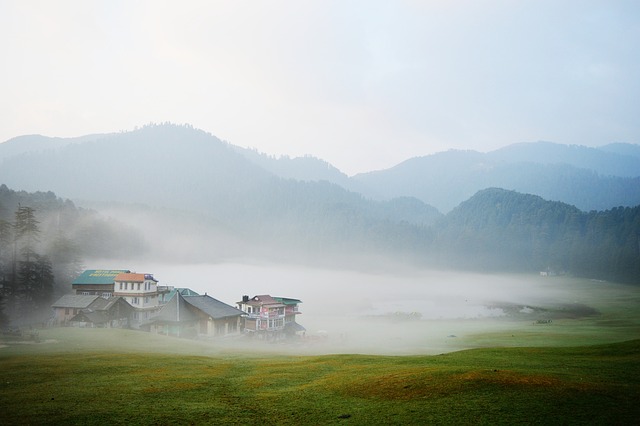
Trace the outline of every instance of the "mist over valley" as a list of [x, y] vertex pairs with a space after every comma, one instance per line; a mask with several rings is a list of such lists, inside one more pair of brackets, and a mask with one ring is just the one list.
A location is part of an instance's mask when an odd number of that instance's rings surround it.
[[640, 261], [640, 2], [467, 1], [277, 2], [1, 0], [0, 17], [0, 263], [0, 425], [49, 424], [264, 425], [637, 424], [640, 417]]
[[[501, 335], [496, 344], [566, 344], [564, 327], [584, 317], [595, 322], [603, 313], [598, 303], [608, 291], [634, 293], [640, 274], [640, 211], [637, 178], [631, 174], [640, 159], [637, 146], [617, 144], [597, 149], [544, 143], [516, 145], [487, 154], [453, 151], [410, 160], [387, 171], [348, 177], [326, 162], [313, 158], [278, 158], [233, 146], [189, 125], [149, 125], [131, 132], [96, 135], [73, 139], [22, 137], [0, 144], [0, 201], [2, 220], [8, 226], [21, 206], [32, 208], [40, 228], [37, 252], [56, 261], [48, 301], [70, 292], [70, 282], [84, 269], [121, 269], [154, 274], [162, 285], [190, 289], [233, 306], [245, 295], [269, 294], [302, 300], [300, 322], [314, 340], [293, 348], [304, 353], [440, 353], [487, 343], [478, 336]], [[46, 318], [47, 304], [41, 299], [27, 312], [5, 309], [15, 324]], [[636, 326], [611, 329], [608, 336], [576, 334], [576, 341], [606, 341], [635, 336]], [[553, 185], [559, 200], [544, 199], [546, 181], [559, 181], [549, 170], [557, 170], [578, 186]], [[564, 192], [608, 206], [603, 210], [582, 210], [559, 196]], [[10, 234], [2, 250], [5, 284], [11, 272]], [[441, 193], [415, 193], [414, 188], [441, 187]], [[512, 189], [518, 182], [533, 190], [525, 194]], [[527, 339], [543, 330], [550, 330], [544, 340]], [[57, 256], [61, 241], [66, 243], [66, 257]], [[502, 171], [512, 168], [518, 180]], [[619, 161], [619, 176], [611, 175]], [[629, 283], [629, 288], [608, 283]], [[512, 343], [503, 339], [513, 334]]]

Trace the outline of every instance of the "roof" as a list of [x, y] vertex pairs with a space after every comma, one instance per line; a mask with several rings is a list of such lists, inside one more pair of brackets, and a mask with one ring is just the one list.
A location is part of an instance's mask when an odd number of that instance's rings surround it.
[[186, 302], [184, 297], [177, 293], [177, 297], [173, 298], [170, 303], [165, 304], [160, 310], [157, 315], [151, 318], [150, 322], [192, 322], [197, 320], [197, 316], [192, 311], [193, 308]]
[[[107, 311], [113, 307], [116, 303], [124, 303], [127, 307], [131, 307], [131, 305], [123, 298], [119, 296], [115, 296], [117, 297], [112, 297], [108, 299], [104, 299], [108, 302], [101, 308], [97, 308], [95, 309], [100, 309], [106, 311]], [[90, 308], [94, 308], [93, 304]]]
[[151, 274], [139, 273], [131, 273], [128, 271], [119, 274], [115, 276], [114, 281], [140, 282], [144, 282], [146, 280], [152, 280], [157, 282]]
[[161, 296], [161, 300], [169, 302], [177, 292], [184, 296], [198, 296], [200, 295], [196, 292], [188, 288], [174, 288], [168, 293], [164, 294]]
[[114, 280], [117, 275], [122, 273], [129, 272], [128, 270], [86, 270], [71, 283], [74, 285], [84, 285], [107, 284], [113, 284]]
[[213, 319], [219, 319], [229, 317], [245, 315], [246, 313], [238, 309], [224, 303], [207, 295], [202, 296], [184, 296], [185, 301], [203, 312]]
[[261, 306], [265, 305], [282, 306], [282, 303], [269, 295], [257, 295], [247, 301], [237, 302], [240, 303], [244, 303], [244, 304]]
[[88, 309], [95, 310], [105, 310], [107, 309], [107, 305], [109, 305], [109, 300], [103, 297], [99, 297], [87, 307]]
[[297, 332], [304, 331], [306, 331], [306, 328], [296, 322], [289, 322], [285, 324], [285, 330], [289, 331], [289, 330]]
[[86, 308], [98, 299], [101, 299], [101, 296], [97, 295], [84, 295], [68, 294], [59, 298], [52, 306], [54, 308], [77, 308], [82, 309]]
[[86, 311], [82, 311], [69, 320], [76, 322], [90, 322], [96, 324], [103, 324], [109, 321], [109, 318], [106, 312], [102, 311], [94, 311], [88, 310]]
[[279, 297], [273, 297], [275, 300], [285, 305], [296, 305], [302, 303], [302, 301], [298, 299], [289, 298]]

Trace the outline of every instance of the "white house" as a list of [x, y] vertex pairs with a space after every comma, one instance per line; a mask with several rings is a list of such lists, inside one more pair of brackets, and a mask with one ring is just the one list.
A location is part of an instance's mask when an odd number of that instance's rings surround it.
[[114, 281], [113, 295], [122, 297], [134, 308], [133, 319], [133, 325], [138, 326], [141, 322], [145, 322], [155, 315], [156, 315], [160, 308], [159, 300], [158, 281], [154, 279], [153, 274], [137, 273], [121, 273], [115, 276]]

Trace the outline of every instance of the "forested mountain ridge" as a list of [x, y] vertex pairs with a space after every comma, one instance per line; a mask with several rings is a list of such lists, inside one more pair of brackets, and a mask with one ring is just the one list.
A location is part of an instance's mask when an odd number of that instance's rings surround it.
[[591, 170], [603, 176], [636, 177], [640, 176], [640, 157], [632, 153], [640, 150], [640, 146], [629, 144], [612, 144], [596, 148], [574, 145], [565, 145], [548, 142], [535, 142], [531, 143], [517, 143], [490, 152], [485, 155], [493, 161], [516, 163], [529, 162], [543, 164], [566, 164], [581, 169]]
[[[101, 192], [100, 197], [131, 202], [124, 193], [114, 194], [122, 184], [135, 189], [131, 194], [136, 197], [142, 191], [155, 201], [149, 204], [174, 206], [179, 202], [187, 203], [192, 208], [210, 210], [212, 206], [203, 199], [194, 200], [179, 195], [185, 182], [198, 186], [202, 182], [214, 182], [218, 206], [232, 200], [236, 192], [259, 187], [272, 177], [309, 182], [327, 181], [368, 198], [384, 201], [400, 197], [413, 197], [444, 212], [449, 211], [481, 189], [497, 187], [538, 195], [546, 199], [572, 204], [584, 211], [603, 210], [618, 206], [632, 206], [640, 204], [640, 145], [616, 143], [597, 148], [543, 142], [514, 144], [488, 153], [469, 151], [448, 151], [422, 157], [411, 158], [391, 168], [349, 177], [325, 161], [309, 156], [299, 158], [275, 157], [226, 143], [212, 135], [192, 127], [164, 124], [146, 126], [135, 131], [73, 138], [47, 138], [35, 135], [15, 138], [0, 145], [0, 181], [12, 187], [34, 191], [48, 189], [75, 199], [94, 199], [93, 188]], [[147, 167], [167, 174], [173, 178], [162, 182], [164, 191], [158, 191], [159, 185], [144, 184], [133, 176], [126, 176], [135, 168], [141, 171], [141, 160], [148, 161]], [[92, 185], [78, 185], [77, 174], [86, 175]], [[67, 171], [56, 167], [56, 163], [66, 163]], [[177, 195], [165, 201], [163, 194]], [[107, 188], [101, 182], [115, 182]]]
[[610, 210], [585, 212], [565, 203], [547, 201], [538, 196], [491, 188], [479, 192], [453, 210], [434, 226], [437, 234], [433, 244], [439, 248], [439, 262], [458, 267], [467, 267], [471, 269], [568, 272], [575, 275], [607, 280], [638, 283], [640, 279], [640, 207], [618, 207]]
[[[471, 151], [450, 151], [431, 156], [411, 159], [387, 171], [372, 174], [375, 190], [382, 193], [405, 181], [406, 176], [419, 176], [398, 189], [415, 196], [396, 197], [387, 201], [375, 201], [330, 181], [346, 177], [324, 161], [307, 157], [300, 168], [294, 159], [274, 159], [250, 150], [242, 150], [191, 126], [150, 125], [132, 132], [96, 136], [81, 143], [68, 144], [45, 152], [38, 150], [5, 157], [0, 166], [0, 181], [19, 190], [52, 191], [88, 206], [88, 200], [101, 203], [123, 222], [132, 223], [134, 217], [154, 255], [179, 256], [205, 261], [213, 256], [280, 253], [287, 258], [300, 255], [316, 259], [329, 254], [348, 260], [350, 255], [373, 253], [405, 258], [426, 265], [461, 266], [482, 269], [538, 271], [544, 269], [562, 270], [573, 274], [628, 281], [635, 279], [633, 235], [637, 235], [636, 207], [617, 208], [617, 198], [640, 192], [639, 178], [604, 177], [592, 170], [581, 169], [562, 163], [513, 162], [492, 160], [489, 155]], [[606, 209], [580, 209], [580, 201], [588, 202], [596, 194], [609, 196]], [[446, 216], [419, 199], [430, 195], [440, 205], [461, 199]], [[559, 191], [579, 202], [562, 202], [562, 196], [541, 197], [539, 192]], [[499, 189], [485, 190], [506, 181], [520, 191]], [[612, 150], [633, 152], [633, 146], [611, 145]], [[307, 179], [293, 179], [305, 168]], [[130, 204], [141, 206], [133, 215]]]
[[49, 137], [40, 135], [27, 135], [15, 137], [0, 144], [0, 160], [25, 154], [41, 152], [51, 152], [63, 147], [71, 144], [94, 140], [106, 135], [96, 134], [72, 138]]
[[225, 232], [230, 232], [246, 240], [264, 241], [267, 245], [279, 240], [282, 245], [296, 244], [301, 240], [320, 246], [343, 245], [346, 235], [366, 246], [372, 241], [383, 241], [383, 235], [408, 233], [407, 240], [413, 233], [407, 230], [406, 224], [425, 227], [442, 215], [435, 209], [415, 199], [405, 198], [380, 202], [374, 201], [326, 181], [301, 181], [279, 177], [241, 155], [236, 148], [212, 135], [188, 126], [164, 124], [147, 126], [132, 132], [104, 135], [83, 143], [71, 144], [45, 153], [36, 152], [5, 158], [0, 167], [0, 181], [12, 187], [33, 191], [50, 190], [76, 200], [141, 204], [158, 208], [197, 212], [209, 216], [225, 226]]
[[635, 152], [636, 145], [619, 144], [601, 149], [545, 143], [517, 144], [485, 154], [473, 151], [449, 151], [407, 160], [389, 169], [356, 175], [352, 179], [359, 182], [363, 194], [379, 199], [404, 195], [415, 197], [436, 207], [443, 212], [449, 211], [481, 189], [497, 187], [538, 195], [548, 200], [559, 201], [574, 205], [582, 210], [604, 210], [618, 206], [632, 206], [640, 204], [640, 158], [630, 154], [624, 154], [610, 151]]

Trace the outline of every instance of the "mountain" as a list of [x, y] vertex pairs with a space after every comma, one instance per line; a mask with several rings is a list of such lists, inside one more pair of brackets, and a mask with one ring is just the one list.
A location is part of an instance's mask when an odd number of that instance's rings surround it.
[[234, 147], [235, 150], [253, 163], [275, 175], [287, 179], [293, 179], [303, 181], [326, 181], [337, 184], [345, 188], [349, 187], [349, 180], [348, 176], [327, 162], [323, 160], [310, 156], [291, 158], [287, 156], [276, 157], [267, 155], [256, 150], [238, 147]]
[[[565, 164], [580, 169], [591, 170], [603, 176], [636, 177], [640, 176], [640, 156], [631, 155], [634, 145], [628, 144], [614, 144], [599, 148], [574, 145], [565, 145], [548, 142], [536, 142], [534, 143], [517, 143], [488, 153], [487, 157], [496, 162], [513, 163], [534, 163], [547, 165], [551, 164], [556, 165]], [[640, 150], [640, 146], [635, 147]]]
[[498, 187], [538, 195], [549, 200], [560, 201], [574, 205], [582, 210], [603, 210], [618, 206], [632, 206], [640, 204], [640, 158], [592, 148], [542, 143], [518, 144], [485, 154], [473, 151], [449, 151], [407, 160], [389, 169], [356, 175], [352, 178], [359, 183], [364, 195], [377, 199], [386, 199], [402, 196], [412, 196], [436, 207], [446, 213], [480, 190], [491, 187]]
[[[274, 158], [228, 144], [207, 133], [188, 126], [149, 125], [132, 132], [91, 136], [73, 143], [38, 137], [11, 140], [26, 146], [8, 153], [0, 143], [0, 182], [20, 190], [53, 191], [83, 206], [91, 206], [138, 231], [130, 234], [143, 248], [137, 251], [161, 260], [206, 261], [245, 256], [353, 263], [355, 257], [370, 259], [392, 258], [427, 265], [492, 270], [532, 271], [545, 270], [567, 271], [579, 275], [630, 282], [640, 279], [638, 270], [640, 223], [640, 205], [640, 177], [601, 175], [618, 160], [632, 170], [634, 155], [603, 151], [601, 165], [590, 149], [560, 147], [543, 143], [513, 146], [487, 154], [471, 151], [450, 151], [408, 160], [390, 169], [349, 178], [322, 160], [306, 157], [302, 159]], [[94, 246], [110, 240], [101, 227], [91, 236]], [[633, 146], [611, 145], [609, 151], [633, 152]], [[369, 189], [361, 193], [347, 189], [335, 182]], [[444, 215], [430, 204], [436, 204], [449, 213]], [[550, 152], [556, 152], [555, 160], [546, 160]], [[109, 246], [111, 252], [118, 256], [118, 247]]]
[[[372, 201], [327, 181], [302, 181], [280, 177], [240, 153], [239, 149], [205, 132], [186, 126], [164, 124], [147, 126], [132, 132], [102, 135], [80, 143], [67, 144], [44, 152], [38, 150], [5, 157], [0, 166], [0, 181], [11, 187], [30, 191], [47, 190], [75, 200], [81, 204], [104, 203], [145, 205], [164, 210], [163, 215], [187, 211], [205, 215], [225, 231], [240, 236], [244, 241], [273, 246], [287, 247], [299, 245], [313, 246], [318, 250], [341, 247], [345, 250], [387, 248], [383, 235], [398, 234], [398, 241], [416, 240], [420, 227], [428, 226], [442, 215], [436, 210], [416, 199]], [[288, 161], [274, 163], [263, 159], [263, 163], [274, 165], [293, 164]], [[308, 159], [313, 164], [319, 164], [318, 160]], [[337, 172], [324, 164], [323, 168]]]
[[31, 135], [19, 136], [6, 141], [0, 145], [0, 162], [6, 159], [24, 154], [41, 152], [42, 153], [51, 152], [68, 145], [93, 140], [105, 136], [96, 134], [72, 138], [47, 137], [40, 135]]
[[433, 246], [438, 248], [438, 262], [444, 265], [485, 270], [538, 271], [567, 272], [580, 276], [626, 282], [637, 282], [640, 277], [640, 207], [621, 207], [599, 212], [585, 212], [565, 203], [548, 201], [538, 196], [495, 188], [490, 188], [481, 191], [455, 208], [435, 225], [436, 233]]
[[632, 156], [640, 159], [640, 145], [625, 143], [613, 143], [611, 144], [605, 145], [599, 148], [601, 151], [616, 153], [621, 155]]

